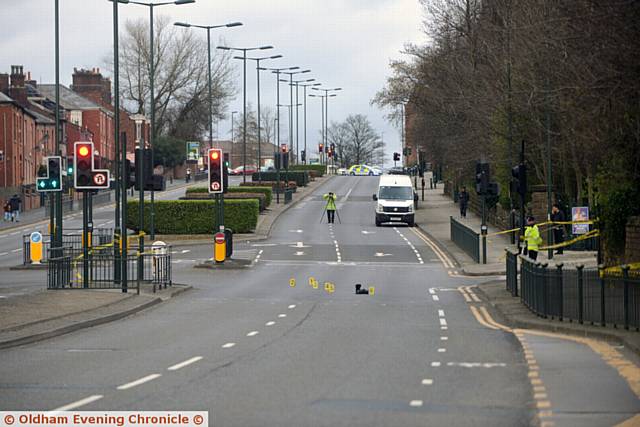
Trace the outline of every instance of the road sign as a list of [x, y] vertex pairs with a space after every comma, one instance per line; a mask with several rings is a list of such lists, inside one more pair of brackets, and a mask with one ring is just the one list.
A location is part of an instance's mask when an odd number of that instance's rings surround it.
[[186, 157], [187, 161], [198, 161], [200, 157], [200, 143], [196, 141], [192, 141], [190, 142], [186, 142]]
[[93, 179], [95, 185], [99, 186], [103, 186], [107, 181], [107, 179], [106, 174], [102, 173], [95, 173]]
[[225, 259], [226, 255], [226, 241], [224, 233], [219, 232], [214, 235], [214, 259], [216, 263], [223, 263]]
[[42, 259], [42, 234], [36, 231], [30, 234], [30, 256], [32, 264], [40, 264]]

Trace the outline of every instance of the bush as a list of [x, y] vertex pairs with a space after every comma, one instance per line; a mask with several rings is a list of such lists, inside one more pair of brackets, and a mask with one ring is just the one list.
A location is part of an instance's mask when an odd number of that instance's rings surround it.
[[[287, 172], [280, 171], [280, 180], [296, 181], [297, 186], [306, 186], [310, 180], [309, 173], [307, 170], [301, 171], [292, 171], [290, 170]], [[277, 172], [262, 172], [262, 180], [271, 181], [277, 181]], [[252, 177], [254, 181], [258, 181], [258, 174], [254, 173]]]
[[289, 170], [298, 171], [314, 171], [318, 177], [322, 177], [326, 172], [326, 166], [324, 165], [319, 165], [316, 164], [312, 165], [295, 165], [291, 166]]
[[[180, 200], [176, 201], [155, 201], [155, 231], [159, 234], [215, 234], [214, 221], [216, 212], [214, 200]], [[257, 199], [248, 200], [229, 200], [224, 202], [224, 219], [225, 227], [231, 229], [235, 233], [249, 233], [256, 229], [259, 212], [259, 203]], [[138, 215], [138, 201], [129, 201], [127, 206], [129, 213], [127, 220], [127, 228], [139, 230]], [[150, 203], [145, 201], [145, 226], [144, 231], [149, 234]]]
[[[259, 185], [252, 185], [258, 183], [243, 183], [246, 184], [252, 184], [245, 186], [243, 185], [239, 187], [228, 187], [228, 193], [262, 193], [266, 196], [265, 205], [267, 207], [271, 205], [273, 189], [270, 182], [264, 182]], [[194, 193], [208, 193], [208, 187], [191, 187], [187, 189], [186, 194], [187, 195]], [[252, 187], [250, 188], [244, 188], [246, 187]]]

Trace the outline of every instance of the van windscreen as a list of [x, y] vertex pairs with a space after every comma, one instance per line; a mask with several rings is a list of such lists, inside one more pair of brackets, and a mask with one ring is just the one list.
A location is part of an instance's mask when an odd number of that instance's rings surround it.
[[413, 192], [411, 187], [382, 186], [380, 186], [378, 198], [386, 200], [413, 200]]

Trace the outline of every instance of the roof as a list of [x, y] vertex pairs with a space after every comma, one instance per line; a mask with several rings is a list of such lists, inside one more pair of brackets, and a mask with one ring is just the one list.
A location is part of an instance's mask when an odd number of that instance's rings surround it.
[[32, 109], [25, 109], [28, 113], [34, 117], [36, 121], [36, 123], [40, 124], [55, 125], [55, 121], [48, 117]]
[[6, 95], [4, 93], [0, 92], [0, 102], [13, 102], [14, 100]]
[[[60, 84], [60, 105], [67, 110], [94, 110], [99, 109], [108, 114], [112, 114], [109, 110], [104, 108], [90, 100], [80, 95], [68, 88]], [[51, 100], [55, 100], [55, 84], [41, 84], [36, 87], [40, 93]]]

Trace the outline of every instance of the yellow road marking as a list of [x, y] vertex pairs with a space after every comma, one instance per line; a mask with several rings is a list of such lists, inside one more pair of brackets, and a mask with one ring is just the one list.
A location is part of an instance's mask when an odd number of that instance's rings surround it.
[[637, 427], [640, 423], [640, 414], [636, 415], [629, 419], [621, 423], [616, 425], [615, 427]]
[[471, 299], [462, 286], [461, 286], [456, 289], [464, 296], [465, 302], [469, 302], [473, 301]]
[[498, 330], [499, 328], [496, 327], [486, 322], [478, 310], [475, 306], [470, 306], [471, 311], [474, 316], [479, 323], [486, 327], [490, 329]]
[[433, 242], [425, 235], [418, 231], [414, 228], [411, 228], [411, 231], [426, 244], [429, 246], [440, 260], [445, 268], [455, 268], [454, 264], [442, 250]]

